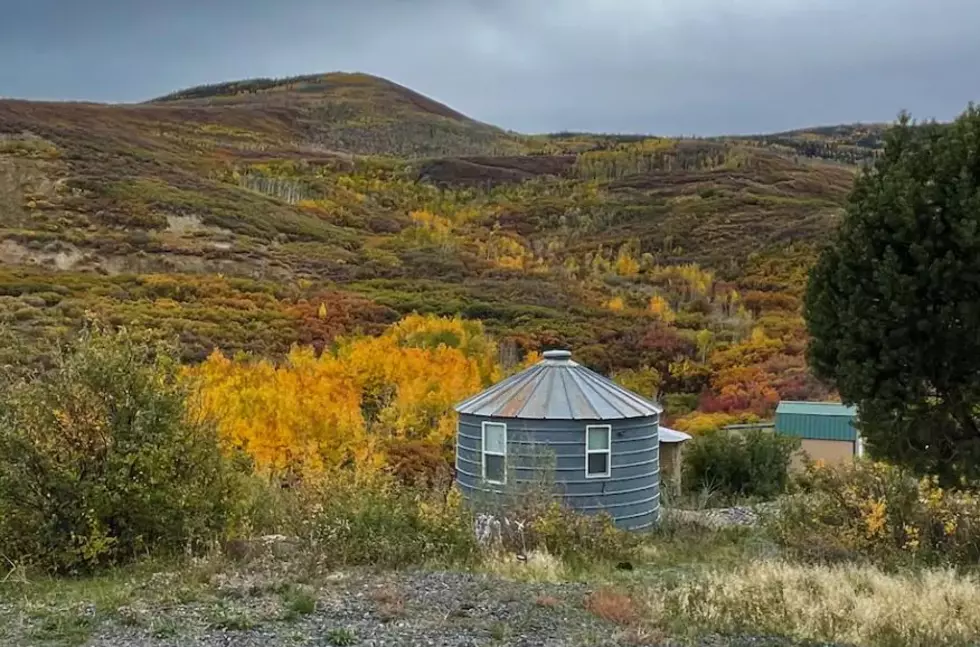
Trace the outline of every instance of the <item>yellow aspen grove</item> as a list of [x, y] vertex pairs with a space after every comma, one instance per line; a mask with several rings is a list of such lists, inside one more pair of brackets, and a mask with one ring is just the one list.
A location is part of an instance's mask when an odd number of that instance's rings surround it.
[[241, 449], [251, 456], [260, 470], [273, 475], [339, 465], [353, 458], [355, 450], [364, 443], [364, 426], [361, 414], [359, 393], [346, 377], [344, 367], [331, 357], [315, 358], [311, 349], [294, 349], [282, 366], [277, 367], [267, 361], [230, 360], [218, 352], [213, 353], [201, 366], [193, 370], [200, 382], [199, 414], [216, 420], [222, 440], [229, 449]]
[[353, 337], [339, 340], [337, 354], [325, 353], [317, 358], [312, 348], [294, 348], [283, 364], [227, 358], [217, 351], [191, 373], [200, 383], [197, 414], [214, 420], [226, 447], [244, 451], [254, 460], [258, 469], [272, 476], [349, 466], [368, 471], [382, 464], [385, 443], [400, 440], [422, 440], [445, 447], [452, 441], [455, 424], [453, 405], [503, 376], [496, 359], [496, 345], [485, 335], [481, 322], [413, 315], [392, 326], [381, 337]]
[[655, 295], [649, 299], [648, 307], [648, 311], [654, 318], [663, 323], [669, 325], [673, 324], [676, 319], [676, 315], [665, 298], [659, 295]]
[[606, 307], [610, 310], [614, 312], [622, 312], [625, 308], [625, 303], [622, 297], [617, 296], [612, 298], [606, 302]]
[[615, 265], [616, 273], [621, 276], [630, 277], [636, 276], [640, 270], [640, 266], [639, 262], [635, 260], [628, 250], [624, 248], [618, 254]]

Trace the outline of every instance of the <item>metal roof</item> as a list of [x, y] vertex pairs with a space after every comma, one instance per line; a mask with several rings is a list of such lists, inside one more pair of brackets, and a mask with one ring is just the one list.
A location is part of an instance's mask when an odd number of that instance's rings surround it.
[[659, 414], [662, 410], [658, 405], [621, 387], [610, 380], [572, 361], [570, 351], [546, 351], [541, 361], [525, 370], [458, 404], [455, 411], [464, 414], [491, 417], [537, 419], [605, 420], [647, 417]]
[[776, 414], [816, 415], [823, 416], [833, 416], [856, 417], [857, 413], [856, 407], [849, 407], [837, 402], [814, 402], [792, 401], [782, 401], [777, 405]]
[[692, 436], [684, 432], [675, 430], [660, 425], [659, 430], [659, 442], [666, 443], [678, 443], [693, 439]]

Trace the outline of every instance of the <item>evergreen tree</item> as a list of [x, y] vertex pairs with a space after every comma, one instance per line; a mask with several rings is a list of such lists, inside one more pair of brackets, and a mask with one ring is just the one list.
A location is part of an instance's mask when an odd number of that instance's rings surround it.
[[860, 431], [872, 456], [910, 467], [922, 474], [937, 474], [947, 483], [980, 479], [980, 193], [980, 110], [972, 106], [952, 124], [913, 124], [905, 114], [887, 135], [883, 155], [857, 179], [847, 210], [833, 244], [823, 251], [809, 279], [805, 310], [811, 341], [807, 356], [817, 375], [834, 383], [845, 401], [859, 406]]

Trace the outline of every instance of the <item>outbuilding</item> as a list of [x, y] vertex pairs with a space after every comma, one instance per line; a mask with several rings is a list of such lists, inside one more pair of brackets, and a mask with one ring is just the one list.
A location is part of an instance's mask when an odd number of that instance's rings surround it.
[[847, 406], [837, 402], [817, 402], [781, 401], [777, 406], [775, 420], [775, 432], [781, 434], [799, 437], [801, 441], [801, 451], [814, 460], [820, 460], [827, 463], [837, 463], [852, 459], [863, 454], [861, 439], [856, 429], [857, 411], [855, 407]]
[[659, 462], [662, 475], [661, 483], [669, 485], [669, 494], [678, 495], [682, 489], [682, 466], [683, 462], [682, 455], [684, 444], [693, 437], [685, 432], [672, 429], [659, 425]]
[[638, 531], [658, 522], [660, 506], [659, 434], [661, 407], [572, 360], [570, 351], [546, 351], [541, 361], [457, 405], [459, 416], [456, 450], [456, 470], [458, 487], [467, 499], [500, 496], [511, 487], [540, 483], [545, 475], [569, 506], [584, 513], [608, 512], [619, 527]]

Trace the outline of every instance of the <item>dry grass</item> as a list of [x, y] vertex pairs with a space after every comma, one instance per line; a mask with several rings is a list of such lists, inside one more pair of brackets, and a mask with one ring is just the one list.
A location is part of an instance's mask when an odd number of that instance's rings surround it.
[[542, 582], [555, 583], [569, 580], [568, 566], [559, 558], [545, 551], [531, 551], [524, 558], [508, 553], [492, 553], [484, 562], [484, 569], [490, 573], [506, 579], [525, 582]]
[[980, 632], [980, 579], [944, 569], [892, 575], [870, 567], [801, 566], [786, 563], [757, 561], [732, 570], [713, 570], [682, 578], [671, 587], [649, 589], [644, 601], [645, 613], [649, 625], [679, 632], [716, 632], [724, 634], [779, 635], [806, 640], [842, 642], [869, 647], [956, 646], [975, 645]]
[[535, 598], [534, 602], [535, 606], [546, 608], [555, 608], [560, 604], [560, 600], [553, 596], [547, 595], [540, 595]]
[[632, 625], [638, 618], [638, 612], [633, 600], [630, 596], [611, 588], [603, 588], [589, 595], [585, 603], [586, 609], [595, 615], [609, 622], [621, 625]]
[[405, 597], [403, 592], [394, 585], [389, 584], [381, 587], [371, 592], [370, 597], [372, 601], [376, 604], [379, 617], [386, 622], [405, 617]]

